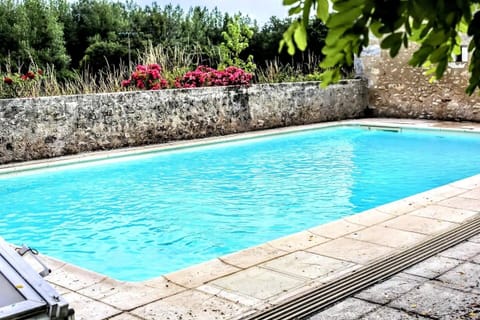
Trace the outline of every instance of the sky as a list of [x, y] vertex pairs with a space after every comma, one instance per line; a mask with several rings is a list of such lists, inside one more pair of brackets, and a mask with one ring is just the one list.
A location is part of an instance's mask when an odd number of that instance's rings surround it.
[[[212, 9], [216, 7], [222, 12], [233, 14], [240, 12], [245, 15], [247, 15], [251, 18], [256, 20], [261, 25], [268, 21], [271, 16], [276, 16], [280, 18], [286, 18], [288, 15], [288, 8], [282, 5], [282, 0], [155, 0], [162, 7], [170, 3], [175, 6], [179, 5], [186, 10], [193, 6], [207, 7], [208, 9]], [[137, 3], [142, 6], [149, 5], [154, 1], [152, 0], [136, 0]]]

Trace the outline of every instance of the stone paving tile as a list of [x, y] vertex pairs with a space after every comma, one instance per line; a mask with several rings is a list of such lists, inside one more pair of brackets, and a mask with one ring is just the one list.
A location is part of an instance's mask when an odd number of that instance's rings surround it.
[[480, 187], [480, 179], [479, 175], [478, 175], [471, 177], [457, 181], [451, 184], [450, 185], [454, 187], [466, 189], [474, 189], [478, 187]]
[[50, 282], [69, 289], [73, 291], [77, 291], [81, 289], [92, 285], [96, 283], [100, 282], [106, 278], [105, 276], [98, 274], [73, 266], [74, 265], [65, 264], [64, 266], [54, 271], [49, 275], [45, 279]]
[[440, 201], [445, 199], [448, 198], [462, 194], [468, 191], [463, 188], [459, 188], [453, 186], [449, 184], [439, 187], [417, 194], [417, 196], [421, 196], [424, 195], [430, 199], [431, 199], [435, 201]]
[[424, 261], [417, 264], [412, 267], [405, 270], [405, 273], [411, 274], [423, 277], [430, 279], [433, 279], [453, 268], [459, 265], [463, 261], [459, 260], [440, 256], [434, 256]]
[[256, 267], [254, 267], [216, 280], [209, 283], [221, 288], [259, 299], [266, 299], [304, 284], [307, 280], [294, 277], [267, 269]]
[[426, 320], [430, 318], [423, 317], [417, 314], [409, 314], [405, 312], [395, 309], [387, 307], [382, 307], [372, 312], [367, 314], [359, 319], [364, 320], [416, 320], [414, 319], [422, 320]]
[[142, 318], [149, 320], [180, 320], [205, 320], [228, 319], [241, 313], [247, 310], [245, 307], [230, 301], [225, 300], [221, 298], [194, 290], [189, 290], [150, 304], [135, 309], [131, 313]]
[[475, 188], [471, 190], [462, 194], [461, 196], [465, 198], [480, 199], [480, 188]]
[[129, 313], [125, 313], [127, 312], [121, 314], [108, 319], [109, 320], [139, 320], [143, 319]]
[[435, 317], [443, 319], [453, 318], [459, 318], [466, 312], [468, 312], [468, 306], [478, 303], [479, 299], [479, 296], [471, 293], [467, 293], [444, 287], [434, 281], [427, 281], [419, 287], [415, 288], [399, 298], [392, 301], [389, 306], [401, 309], [410, 312], [414, 312], [422, 315]]
[[365, 211], [361, 213], [350, 216], [345, 218], [346, 221], [360, 225], [367, 226], [371, 226], [390, 219], [394, 218], [395, 216], [393, 215], [381, 212], [375, 209], [370, 209], [372, 210]]
[[56, 283], [51, 283], [49, 282], [50, 285], [61, 295], [63, 295], [70, 292], [74, 292], [73, 291], [63, 287], [55, 284]]
[[458, 223], [463, 222], [475, 216], [478, 212], [462, 209], [448, 207], [444, 206], [436, 205], [429, 205], [429, 206], [412, 211], [409, 215], [421, 216], [421, 217], [437, 219], [447, 221]]
[[100, 320], [114, 316], [121, 313], [121, 311], [110, 306], [104, 303], [99, 302], [74, 292], [70, 292], [62, 296], [69, 302], [69, 306], [75, 310], [75, 320]]
[[284, 237], [268, 242], [269, 245], [275, 248], [289, 252], [291, 252], [299, 250], [303, 250], [322, 243], [329, 241], [330, 239], [323, 237], [317, 235], [307, 231], [303, 231], [289, 236]]
[[466, 241], [452, 248], [446, 250], [438, 254], [441, 256], [457, 259], [462, 260], [467, 260], [477, 255], [480, 251], [480, 243], [476, 243], [471, 241]]
[[353, 298], [347, 298], [347, 299], [309, 318], [309, 320], [327, 320], [331, 319], [340, 320], [352, 320], [357, 319], [366, 314], [380, 307], [380, 305], [367, 302], [359, 299]]
[[425, 234], [430, 235], [435, 234], [441, 231], [443, 231], [458, 225], [453, 223], [449, 222], [422, 217], [418, 217], [413, 215], [403, 215], [391, 220], [381, 224], [383, 226], [397, 229], [407, 231]]
[[112, 281], [103, 281], [99, 283], [83, 289], [78, 292], [95, 299], [113, 306], [118, 309], [128, 311], [140, 306], [175, 294], [185, 290], [184, 288], [176, 285], [164, 279], [164, 288], [155, 287], [151, 287], [141, 283], [112, 283]]
[[309, 231], [313, 233], [323, 237], [335, 239], [350, 233], [360, 230], [364, 228], [364, 226], [359, 225], [351, 223], [343, 219], [342, 219], [309, 229]]
[[377, 210], [388, 214], [397, 215], [402, 215], [423, 207], [426, 205], [431, 203], [430, 201], [414, 199], [407, 198], [389, 203], [375, 208]]
[[229, 265], [217, 259], [214, 259], [182, 270], [167, 274], [163, 277], [175, 283], [188, 288], [194, 288], [214, 279], [230, 274], [240, 270], [239, 268]]
[[283, 255], [287, 254], [288, 252], [281, 250], [275, 248], [267, 244], [253, 247], [220, 257], [219, 260], [228, 264], [241, 268], [248, 268], [250, 267]]
[[477, 243], [480, 243], [480, 234], [477, 235], [473, 237], [468, 240], [469, 241]]
[[471, 257], [471, 262], [475, 263], [480, 264], [480, 254], [476, 256], [472, 258]]
[[388, 228], [384, 226], [373, 226], [366, 229], [357, 232], [348, 236], [348, 237], [353, 239], [360, 240], [384, 246], [388, 246], [394, 248], [402, 248], [410, 246], [421, 241], [426, 238], [426, 235], [413, 232], [400, 230], [391, 228]]
[[449, 207], [463, 209], [474, 211], [479, 211], [480, 209], [480, 199], [475, 199], [460, 197], [454, 197], [439, 202], [439, 205], [447, 206]]
[[348, 238], [340, 238], [312, 248], [308, 249], [308, 251], [314, 253], [334, 258], [352, 262], [361, 264], [365, 264], [373, 260], [386, 255], [394, 253], [396, 250], [389, 247]]
[[324, 256], [303, 251], [298, 251], [270, 261], [260, 265], [262, 267], [283, 273], [289, 274], [295, 276], [303, 277], [313, 279], [343, 270], [357, 265], [356, 264], [341, 260], [331, 258]]
[[466, 262], [447, 272], [437, 279], [445, 284], [452, 285], [457, 289], [471, 291], [480, 294], [480, 265], [473, 263]]
[[391, 278], [366, 289], [355, 295], [355, 297], [372, 302], [380, 304], [386, 304], [390, 302], [394, 299], [417, 287], [427, 280], [424, 279], [403, 274], [399, 274], [394, 276]]
[[241, 294], [238, 292], [231, 291], [224, 288], [219, 287], [213, 284], [206, 284], [196, 288], [196, 290], [209, 294], [223, 298], [227, 300], [247, 306], [254, 307], [263, 303], [263, 300], [258, 299], [253, 297]]

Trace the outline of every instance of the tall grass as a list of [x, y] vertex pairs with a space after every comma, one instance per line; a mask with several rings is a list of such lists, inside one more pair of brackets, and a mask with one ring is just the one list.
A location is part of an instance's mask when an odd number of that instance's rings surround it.
[[65, 75], [60, 76], [53, 66], [47, 66], [43, 71], [43, 77], [34, 81], [26, 81], [14, 86], [2, 82], [4, 76], [20, 75], [22, 70], [35, 70], [39, 69], [33, 60], [29, 66], [18, 66], [13, 69], [13, 63], [6, 64], [2, 69], [6, 71], [3, 75], [0, 71], [0, 98], [26, 97], [49, 96], [115, 92], [123, 90], [120, 85], [122, 80], [127, 79], [138, 64], [144, 64], [159, 63], [163, 69], [163, 75], [172, 85], [176, 78], [204, 63], [214, 62], [216, 56], [214, 50], [207, 54], [201, 51], [199, 46], [194, 46], [190, 49], [178, 46], [170, 47], [155, 46], [150, 43], [143, 52], [139, 52], [139, 60], [130, 64], [121, 63], [117, 66], [109, 66], [108, 61], [105, 62], [105, 69], [93, 73], [88, 67], [81, 70], [72, 71]]

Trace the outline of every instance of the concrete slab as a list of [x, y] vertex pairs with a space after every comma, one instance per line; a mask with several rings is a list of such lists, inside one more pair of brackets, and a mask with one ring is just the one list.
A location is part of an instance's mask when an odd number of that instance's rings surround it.
[[342, 219], [313, 228], [309, 229], [309, 231], [317, 235], [324, 237], [333, 239], [338, 238], [347, 234], [363, 229], [365, 227], [360, 225], [352, 223]]
[[402, 215], [425, 206], [427, 204], [431, 204], [433, 201], [428, 201], [424, 199], [413, 199], [408, 198], [396, 201], [378, 207], [374, 208], [384, 213], [395, 215]]
[[444, 251], [439, 254], [440, 256], [447, 257], [455, 259], [463, 260], [467, 260], [474, 257], [475, 256], [480, 252], [480, 243], [478, 243], [470, 241], [466, 241], [450, 249]]
[[113, 307], [90, 298], [84, 296], [74, 292], [72, 292], [64, 295], [63, 297], [68, 301], [70, 306], [75, 309], [75, 320], [100, 320], [108, 318], [117, 315], [121, 313], [121, 311]]
[[109, 318], [109, 320], [139, 320], [143, 319], [126, 312], [119, 315], [112, 317], [114, 318]]
[[334, 273], [357, 265], [356, 264], [341, 260], [331, 258], [324, 256], [303, 251], [298, 251], [260, 265], [261, 267], [295, 276], [313, 279], [330, 275]]
[[364, 290], [354, 296], [357, 298], [371, 302], [381, 304], [386, 304], [425, 282], [426, 280], [421, 278], [413, 277], [409, 277], [408, 275], [400, 274], [401, 275], [396, 275], [391, 278]]
[[194, 288], [199, 286], [214, 279], [237, 272], [241, 269], [225, 263], [218, 259], [214, 259], [191, 267], [186, 269], [167, 274], [163, 277], [175, 283], [188, 288]]
[[462, 261], [455, 259], [439, 256], [435, 256], [417, 264], [410, 268], [405, 270], [404, 272], [410, 274], [430, 279], [433, 279], [450, 270], [454, 268], [459, 265]]
[[210, 282], [216, 286], [234, 292], [238, 292], [241, 294], [263, 300], [307, 283], [305, 279], [298, 278], [263, 268], [255, 267]]
[[365, 320], [415, 320], [413, 319], [420, 320], [424, 320], [431, 319], [415, 314], [409, 314], [400, 310], [395, 309], [387, 307], [382, 307], [372, 312], [367, 314], [360, 319]]
[[246, 307], [227, 300], [194, 290], [189, 290], [150, 304], [135, 309], [131, 313], [143, 319], [152, 320], [156, 320], [160, 319], [165, 320], [202, 320], [227, 319], [246, 311]]
[[469, 241], [477, 243], [480, 243], [480, 234], [477, 235], [473, 237], [468, 240]]
[[247, 268], [270, 260], [274, 258], [282, 256], [288, 253], [288, 252], [275, 248], [267, 244], [253, 247], [220, 257], [219, 260], [227, 264], [234, 266], [238, 268]]
[[349, 238], [368, 242], [384, 246], [388, 246], [394, 248], [402, 248], [410, 246], [415, 243], [417, 243], [425, 239], [426, 235], [413, 232], [400, 230], [392, 228], [388, 228], [384, 226], [380, 226], [376, 225], [363, 230], [357, 232], [348, 236]]
[[351, 320], [358, 319], [376, 309], [380, 308], [380, 305], [364, 301], [359, 299], [353, 298], [349, 298], [311, 317], [309, 320], [325, 320], [329, 319], [342, 320]]
[[429, 206], [412, 211], [409, 215], [413, 215], [422, 217], [435, 219], [447, 221], [456, 223], [460, 223], [466, 221], [474, 216], [479, 213], [474, 211], [463, 209], [453, 208], [444, 206], [436, 205], [429, 205]]
[[320, 244], [329, 241], [330, 239], [314, 234], [308, 231], [304, 231], [285, 237], [284, 237], [268, 242], [269, 245], [273, 247], [287, 252], [291, 252], [299, 250], [303, 250]]
[[390, 254], [397, 251], [393, 248], [347, 238], [340, 238], [312, 248], [308, 249], [308, 251], [314, 253], [334, 258], [361, 264], [365, 264], [380, 257]]
[[224, 288], [219, 287], [213, 284], [206, 284], [196, 288], [196, 290], [219, 297], [223, 298], [230, 301], [241, 304], [245, 306], [254, 307], [258, 305], [262, 305], [264, 301], [253, 297], [242, 294], [236, 291], [231, 291]]
[[472, 258], [471, 257], [471, 262], [475, 263], [480, 264], [480, 254], [476, 256]]
[[164, 279], [164, 284], [163, 288], [146, 286], [144, 283], [127, 283], [111, 284], [110, 281], [103, 281], [99, 283], [83, 289], [78, 292], [115, 307], [121, 310], [128, 311], [145, 304], [170, 296], [171, 296], [186, 289], [174, 284]]
[[478, 212], [480, 209], [480, 199], [477, 199], [467, 198], [456, 196], [458, 197], [453, 197], [439, 202], [440, 205], [449, 207], [462, 209], [474, 211]]
[[366, 226], [371, 226], [390, 219], [395, 218], [395, 215], [393, 215], [381, 212], [375, 209], [370, 209], [372, 210], [364, 211], [364, 212], [347, 217], [343, 220], [356, 224]]
[[435, 234], [439, 232], [443, 231], [458, 225], [451, 222], [449, 222], [411, 215], [404, 215], [396, 218], [383, 223], [380, 225], [387, 227], [407, 231], [431, 235]]
[[77, 267], [69, 264], [65, 264], [60, 268], [52, 271], [52, 273], [46, 277], [46, 280], [57, 285], [67, 288], [73, 291], [76, 291], [100, 282], [107, 278], [106, 276], [94, 273]]
[[468, 310], [468, 306], [478, 303], [479, 296], [444, 287], [434, 281], [427, 281], [419, 287], [415, 288], [399, 298], [392, 301], [388, 306], [423, 315], [433, 317], [444, 319], [460, 319]]
[[[455, 288], [461, 290], [465, 290], [480, 294], [480, 264], [465, 262], [451, 270], [447, 272], [438, 278], [438, 280], [446, 284], [451, 285]], [[480, 298], [478, 302], [480, 303]]]
[[477, 187], [477, 188], [472, 189], [469, 191], [462, 194], [461, 197], [468, 198], [470, 198], [480, 200], [480, 188]]

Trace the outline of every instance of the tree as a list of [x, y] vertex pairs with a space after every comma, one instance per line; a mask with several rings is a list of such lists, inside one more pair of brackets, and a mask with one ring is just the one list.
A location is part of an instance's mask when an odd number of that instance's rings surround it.
[[252, 72], [256, 69], [256, 65], [253, 62], [253, 56], [249, 55], [246, 60], [246, 63], [240, 56], [241, 52], [248, 48], [249, 42], [253, 35], [253, 31], [248, 26], [247, 22], [243, 21], [239, 15], [235, 15], [233, 19], [227, 24], [227, 30], [221, 33], [225, 41], [220, 44], [220, 60], [219, 69], [223, 69], [229, 66], [236, 66], [243, 69], [248, 72]]
[[388, 49], [391, 57], [396, 57], [402, 46], [407, 47], [409, 43], [417, 43], [419, 46], [413, 54], [409, 62], [413, 66], [425, 66], [429, 68], [427, 72], [437, 79], [442, 77], [450, 60], [455, 55], [460, 54], [461, 34], [467, 34], [471, 39], [468, 50], [472, 52], [469, 68], [470, 74], [469, 85], [466, 89], [467, 94], [472, 94], [480, 85], [480, 0], [385, 0], [381, 1], [373, 0], [283, 0], [283, 5], [291, 6], [290, 13], [300, 18], [293, 22], [285, 33], [281, 42], [281, 47], [286, 45], [290, 53], [295, 52], [295, 45], [301, 50], [305, 50], [307, 43], [307, 34], [306, 29], [312, 8], [318, 18], [324, 21], [329, 30], [327, 35], [323, 52], [326, 56], [320, 66], [325, 70], [322, 77], [325, 85], [338, 81], [340, 77], [339, 65], [352, 65], [354, 55], [359, 55], [369, 43], [371, 34], [380, 39], [381, 49]]
[[0, 1], [0, 64], [15, 64], [11, 67], [28, 68], [32, 62], [43, 68], [49, 65], [54, 66], [58, 71], [66, 68], [69, 62], [69, 58], [64, 47], [63, 32], [63, 26], [58, 22], [56, 13], [46, 1], [42, 0], [25, 0], [18, 3], [14, 1]]

